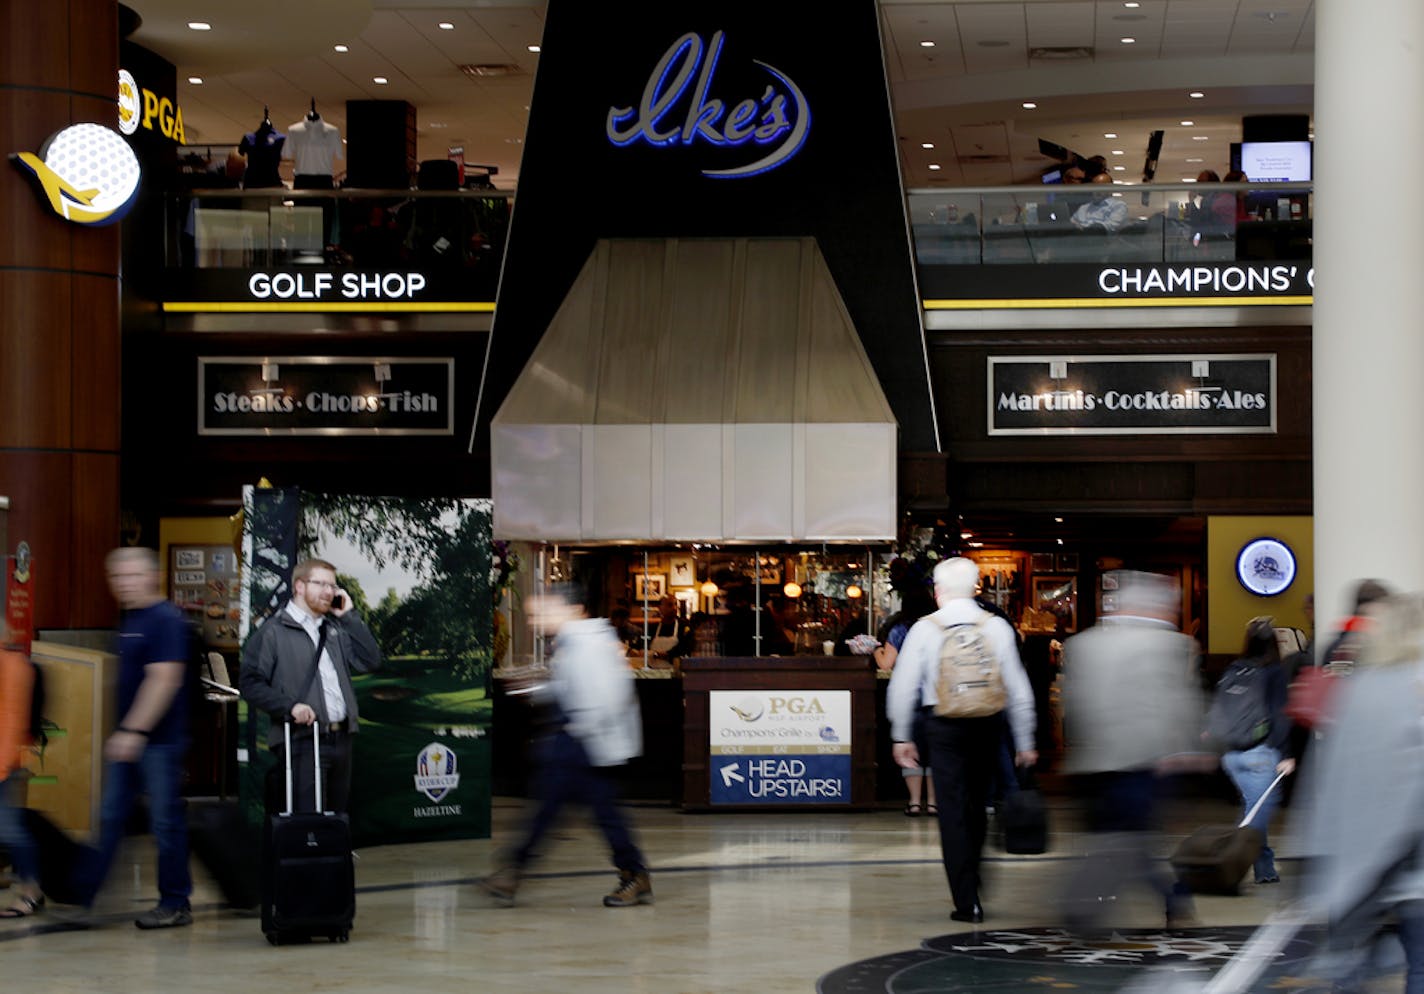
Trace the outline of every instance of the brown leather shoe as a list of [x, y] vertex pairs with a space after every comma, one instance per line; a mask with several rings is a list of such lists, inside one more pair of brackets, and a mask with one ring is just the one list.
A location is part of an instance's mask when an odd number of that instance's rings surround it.
[[476, 885], [495, 900], [500, 906], [509, 907], [515, 903], [515, 897], [520, 881], [519, 871], [513, 867], [502, 867], [491, 874], [476, 880]]
[[618, 887], [612, 892], [604, 897], [603, 904], [608, 907], [627, 907], [642, 904], [651, 904], [654, 900], [650, 882], [650, 877], [647, 871], [632, 872], [620, 871], [620, 881]]

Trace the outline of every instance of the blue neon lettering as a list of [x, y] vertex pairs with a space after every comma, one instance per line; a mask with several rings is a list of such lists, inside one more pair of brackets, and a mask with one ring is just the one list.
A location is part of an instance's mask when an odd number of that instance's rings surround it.
[[[655, 68], [644, 90], [639, 108], [610, 108], [606, 131], [611, 142], [618, 146], [625, 146], [641, 138], [656, 146], [664, 146], [676, 142], [680, 134], [680, 128], [660, 134], [656, 129], [659, 121], [682, 95], [701, 59], [702, 45], [700, 37], [694, 33], [689, 33], [676, 41]], [[672, 85], [665, 89], [669, 72], [685, 52], [690, 52], [689, 57], [684, 60]], [[636, 113], [637, 117], [633, 127], [625, 131], [618, 130], [618, 125]]]
[[[714, 178], [739, 178], [763, 173], [785, 163], [800, 150], [809, 134], [811, 115], [804, 93], [783, 73], [765, 62], [752, 60], [773, 78], [759, 99], [748, 98], [734, 104], [728, 114], [728, 102], [711, 95], [725, 36], [719, 29], [705, 48], [699, 35], [691, 32], [677, 39], [652, 70], [637, 107], [609, 107], [605, 131], [611, 143], [621, 148], [642, 140], [655, 147], [692, 146], [701, 142], [717, 147], [736, 147], [752, 142], [760, 146], [774, 146], [766, 156], [747, 165], [726, 169], [702, 169], [703, 175]], [[697, 78], [691, 93], [682, 127], [662, 131], [662, 121], [688, 92], [694, 73]]]

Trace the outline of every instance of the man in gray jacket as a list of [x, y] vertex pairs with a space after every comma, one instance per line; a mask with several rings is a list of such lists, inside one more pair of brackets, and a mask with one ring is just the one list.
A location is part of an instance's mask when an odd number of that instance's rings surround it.
[[1201, 727], [1202, 705], [1197, 678], [1197, 642], [1176, 629], [1179, 593], [1175, 580], [1155, 574], [1115, 570], [1104, 577], [1104, 618], [1094, 627], [1065, 641], [1062, 696], [1068, 773], [1077, 774], [1088, 795], [1088, 827], [1097, 837], [1070, 884], [1066, 908], [1071, 928], [1093, 927], [1104, 898], [1115, 897], [1119, 885], [1134, 878], [1158, 894], [1165, 904], [1167, 928], [1195, 924], [1190, 894], [1156, 866], [1151, 854], [1160, 773], [1215, 766], [1215, 757], [1203, 755], [1196, 731]]
[[244, 648], [240, 680], [241, 695], [253, 706], [269, 713], [274, 723], [268, 738], [280, 764], [285, 762], [282, 723], [289, 721], [305, 728], [293, 731], [293, 805], [298, 812], [314, 810], [313, 736], [321, 735], [321, 760], [325, 802], [320, 809], [339, 813], [347, 811], [352, 775], [350, 737], [359, 730], [357, 703], [351, 679], [352, 672], [369, 672], [380, 667], [381, 654], [372, 632], [352, 609], [351, 598], [337, 585], [334, 565], [320, 559], [299, 561], [293, 572], [293, 595], [286, 606], [250, 636]]

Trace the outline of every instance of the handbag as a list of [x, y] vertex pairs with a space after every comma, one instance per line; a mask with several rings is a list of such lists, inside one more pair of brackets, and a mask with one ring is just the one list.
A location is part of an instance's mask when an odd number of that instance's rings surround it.
[[1287, 698], [1283, 711], [1295, 724], [1307, 729], [1314, 729], [1328, 722], [1334, 694], [1336, 689], [1335, 682], [1339, 677], [1331, 673], [1326, 667], [1308, 666], [1302, 668], [1288, 687]]

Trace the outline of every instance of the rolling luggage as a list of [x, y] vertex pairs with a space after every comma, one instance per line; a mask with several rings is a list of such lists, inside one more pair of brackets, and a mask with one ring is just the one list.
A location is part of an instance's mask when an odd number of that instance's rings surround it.
[[[347, 942], [355, 914], [354, 868], [349, 822], [345, 814], [293, 811], [291, 722], [285, 722], [286, 810], [271, 817], [262, 858], [262, 930], [271, 945], [304, 941], [323, 936], [334, 942]], [[313, 729], [316, 807], [322, 808], [319, 734]]]
[[1280, 772], [1238, 826], [1210, 825], [1198, 828], [1182, 841], [1169, 859], [1178, 877], [1193, 893], [1237, 894], [1242, 878], [1260, 854], [1264, 841], [1263, 833], [1249, 825], [1271, 792], [1286, 777]]
[[1047, 848], [1048, 829], [1046, 808], [1043, 796], [1038, 789], [1031, 771], [1019, 771], [1019, 789], [1006, 795], [1000, 806], [999, 820], [1002, 831], [1004, 850], [1010, 854], [1043, 854]]
[[82, 893], [79, 873], [97, 856], [92, 848], [75, 841], [41, 812], [27, 808], [22, 810], [22, 824], [32, 839], [38, 852], [40, 884], [41, 889], [50, 900], [63, 904], [85, 904], [91, 897]]

